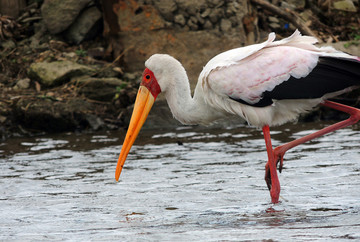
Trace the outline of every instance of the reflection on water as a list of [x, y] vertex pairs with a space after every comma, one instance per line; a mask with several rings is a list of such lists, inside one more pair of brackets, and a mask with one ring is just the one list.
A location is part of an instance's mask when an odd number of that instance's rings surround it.
[[[189, 127], [163, 131], [143, 130], [127, 159], [119, 184], [114, 181], [115, 166], [124, 134], [119, 132], [85, 135], [68, 134], [30, 138], [12, 139], [0, 144], [0, 176], [1, 190], [0, 240], [105, 240], [116, 239], [120, 241], [180, 241], [277, 240], [314, 240], [335, 241], [353, 239], [360, 240], [360, 127], [347, 128], [293, 149], [285, 155], [285, 167], [279, 179], [282, 185], [281, 204], [272, 205], [263, 177], [266, 153], [261, 131], [244, 126], [217, 130]], [[272, 131], [275, 146], [320, 128], [312, 123], [286, 126]]]

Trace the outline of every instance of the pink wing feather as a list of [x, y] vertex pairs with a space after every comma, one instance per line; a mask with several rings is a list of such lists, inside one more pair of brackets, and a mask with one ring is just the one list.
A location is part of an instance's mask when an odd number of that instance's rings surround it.
[[214, 92], [221, 96], [227, 96], [236, 99], [240, 99], [251, 104], [258, 102], [261, 98], [263, 92], [273, 90], [278, 85], [292, 77], [299, 78], [307, 76], [316, 65], [318, 61], [318, 55], [314, 54], [309, 51], [289, 46], [279, 46], [275, 47], [262, 49], [250, 56], [249, 56], [235, 64], [229, 66], [218, 68], [210, 72], [207, 78], [208, 85]]

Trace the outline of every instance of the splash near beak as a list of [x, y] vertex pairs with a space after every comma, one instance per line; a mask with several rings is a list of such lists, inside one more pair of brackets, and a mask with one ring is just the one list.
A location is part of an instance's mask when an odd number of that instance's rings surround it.
[[132, 115], [129, 126], [122, 148], [118, 161], [116, 169], [115, 176], [116, 181], [118, 181], [123, 167], [128, 154], [134, 142], [150, 111], [153, 105], [155, 98], [151, 92], [145, 86], [141, 85], [138, 91]]

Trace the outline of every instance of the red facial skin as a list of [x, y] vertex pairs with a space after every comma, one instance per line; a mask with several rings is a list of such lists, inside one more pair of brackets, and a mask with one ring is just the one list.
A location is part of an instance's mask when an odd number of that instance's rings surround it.
[[161, 92], [161, 89], [152, 71], [147, 68], [146, 68], [143, 73], [142, 81], [140, 85], [145, 86], [151, 93], [156, 100], [157, 95]]

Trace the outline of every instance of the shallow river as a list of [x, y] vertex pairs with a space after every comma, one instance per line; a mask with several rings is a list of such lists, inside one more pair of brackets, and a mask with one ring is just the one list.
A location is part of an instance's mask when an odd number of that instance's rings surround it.
[[[17, 240], [36, 241], [40, 240], [103, 241], [207, 241], [257, 241], [268, 240], [323, 241], [360, 240], [360, 125], [344, 129], [295, 148], [285, 155], [285, 167], [280, 177], [282, 187], [280, 204], [273, 206], [264, 180], [264, 166], [267, 158], [262, 133], [258, 130], [242, 125], [221, 129], [209, 129], [197, 127], [183, 127], [161, 130], [144, 129], [129, 154], [119, 183], [115, 182], [114, 175], [117, 159], [124, 136], [124, 132], [114, 132], [78, 135], [73, 133], [29, 138], [12, 138], [0, 144], [0, 184], [0, 241]], [[278, 145], [322, 127], [313, 123], [286, 126], [273, 130], [273, 146]]]

